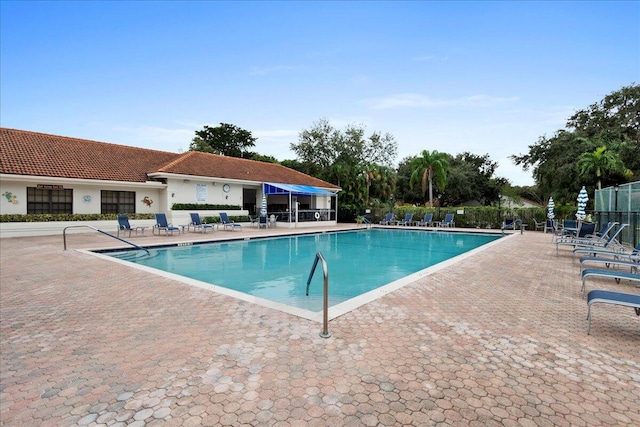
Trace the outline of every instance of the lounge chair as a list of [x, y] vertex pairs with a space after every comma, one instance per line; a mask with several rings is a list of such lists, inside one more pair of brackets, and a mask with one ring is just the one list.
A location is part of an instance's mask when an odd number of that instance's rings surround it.
[[387, 213], [384, 219], [379, 222], [380, 225], [392, 225], [394, 221], [393, 222], [394, 215], [392, 212], [388, 212], [390, 213]]
[[574, 257], [576, 253], [575, 249], [580, 248], [588, 250], [591, 249], [597, 250], [604, 249], [609, 249], [621, 246], [616, 239], [620, 232], [629, 224], [621, 224], [612, 235], [607, 238], [604, 236], [599, 238], [587, 239], [582, 238], [558, 240], [556, 243], [557, 253], [559, 246], [574, 246]]
[[206, 233], [207, 228], [208, 229], [212, 229], [210, 230], [214, 231], [214, 229], [213, 225], [204, 223], [202, 222], [198, 213], [190, 213], [191, 219], [191, 226], [195, 227], [194, 228], [194, 231], [198, 231], [199, 229], [202, 233]]
[[129, 232], [129, 237], [131, 237], [131, 232], [134, 231], [138, 234], [138, 230], [141, 230], [143, 236], [144, 234], [144, 230], [148, 227], [138, 226], [130, 226], [129, 219], [127, 215], [118, 215], [117, 219], [118, 221], [118, 225], [117, 236], [119, 237], [120, 230], [124, 233]]
[[397, 220], [396, 225], [405, 225], [403, 226], [411, 225], [412, 220], [413, 216], [413, 213], [407, 213], [405, 216], [404, 220], [398, 221]]
[[590, 277], [594, 277], [613, 278], [618, 284], [622, 279], [640, 283], [640, 274], [636, 272], [627, 272], [618, 270], [606, 269], [586, 269], [581, 272], [582, 280], [582, 286], [581, 291], [584, 295], [586, 279]]
[[625, 252], [621, 250], [615, 250], [619, 246], [616, 246], [614, 250], [609, 249], [597, 248], [576, 248], [573, 252], [574, 256], [577, 254], [587, 254], [589, 255], [581, 258], [582, 259], [590, 258], [615, 259], [634, 259], [640, 258], [640, 243], [630, 252]]
[[588, 323], [588, 334], [590, 334], [591, 324], [591, 314], [590, 316], [591, 305], [595, 303], [605, 303], [631, 307], [634, 308], [636, 315], [640, 316], [640, 295], [631, 294], [604, 290], [593, 290], [588, 293], [587, 299], [588, 309], [587, 317]]
[[615, 267], [623, 268], [624, 267], [629, 267], [631, 273], [637, 273], [640, 266], [640, 257], [631, 257], [624, 259], [618, 259], [603, 257], [581, 257], [580, 262], [581, 268], [582, 270], [585, 264], [604, 264], [606, 268]]
[[448, 213], [445, 215], [445, 219], [438, 224], [442, 227], [454, 227], [454, 214], [452, 213]]
[[618, 223], [616, 222], [605, 222], [599, 231], [594, 233], [589, 233], [592, 227], [595, 232], [595, 225], [591, 225], [588, 223], [583, 223], [580, 228], [578, 235], [574, 237], [566, 236], [561, 237], [557, 240], [569, 240], [577, 242], [583, 242], [587, 244], [591, 244], [597, 242], [604, 242], [608, 238], [607, 236], [611, 230], [613, 230]]
[[433, 224], [433, 213], [427, 213], [421, 221], [417, 222], [417, 225], [420, 226], [432, 226]]
[[230, 227], [232, 231], [236, 229], [236, 228], [241, 230], [242, 228], [241, 224], [239, 224], [229, 220], [228, 214], [224, 212], [220, 212], [219, 215], [221, 220], [221, 224], [223, 225], [225, 230]]
[[180, 234], [180, 228], [172, 225], [167, 222], [166, 214], [162, 213], [155, 213], [154, 215], [156, 220], [156, 224], [154, 227], [153, 233], [155, 234], [155, 230], [157, 227], [159, 235], [161, 230], [164, 230], [167, 236], [170, 232], [173, 236], [173, 231], [178, 231]]

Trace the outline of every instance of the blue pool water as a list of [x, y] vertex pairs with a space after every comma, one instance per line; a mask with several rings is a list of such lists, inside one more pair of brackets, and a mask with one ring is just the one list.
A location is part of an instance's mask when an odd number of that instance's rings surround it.
[[321, 310], [323, 275], [320, 263], [310, 285], [309, 297], [305, 295], [307, 281], [317, 252], [322, 253], [328, 264], [330, 307], [500, 238], [496, 235], [450, 232], [431, 232], [419, 230], [372, 229], [346, 232], [336, 232], [225, 242], [217, 242], [170, 247], [151, 250], [151, 256], [137, 256], [130, 252], [115, 252], [108, 255], [150, 267], [292, 306], [313, 311]]

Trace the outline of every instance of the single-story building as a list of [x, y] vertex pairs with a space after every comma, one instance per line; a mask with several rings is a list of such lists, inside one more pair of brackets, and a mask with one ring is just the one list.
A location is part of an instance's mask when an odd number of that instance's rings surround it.
[[[218, 211], [193, 209], [185, 211], [171, 209], [176, 204], [226, 205], [230, 209], [220, 209], [231, 215], [255, 215], [260, 213], [264, 197], [267, 207], [267, 216], [276, 218], [278, 227], [302, 227], [306, 225], [335, 224], [337, 216], [337, 197], [340, 187], [278, 164], [257, 161], [199, 152], [174, 153], [0, 127], [0, 214], [51, 214], [166, 213], [170, 221], [177, 225], [188, 222], [189, 212], [198, 211], [202, 216], [215, 215]], [[56, 233], [62, 229], [60, 224], [29, 223], [30, 229], [42, 228], [38, 234], [48, 234], [45, 229], [54, 227]], [[10, 231], [18, 226], [3, 221], [0, 236], [18, 235]]]

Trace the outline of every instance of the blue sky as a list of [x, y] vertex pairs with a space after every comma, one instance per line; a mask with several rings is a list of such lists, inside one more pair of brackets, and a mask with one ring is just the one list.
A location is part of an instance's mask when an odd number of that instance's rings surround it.
[[508, 178], [515, 185], [533, 185], [533, 179], [508, 159], [508, 155], [525, 153], [538, 138], [563, 128], [569, 116], [624, 86], [640, 82], [640, 1], [415, 2], [308, 2], [212, 2], [79, 2], [22, 2], [0, 1], [0, 120], [1, 126], [176, 152], [187, 150], [194, 133], [205, 125], [234, 124], [259, 137], [254, 151], [284, 160], [295, 158], [288, 145], [298, 140], [298, 133], [325, 117], [337, 128], [352, 124], [395, 136], [399, 149], [397, 161], [426, 149], [458, 154], [466, 151], [489, 156], [500, 164], [496, 175]]

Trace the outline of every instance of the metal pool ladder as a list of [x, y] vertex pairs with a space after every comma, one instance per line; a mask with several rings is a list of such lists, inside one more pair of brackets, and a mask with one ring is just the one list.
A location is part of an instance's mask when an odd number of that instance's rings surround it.
[[113, 235], [97, 228], [90, 225], [86, 225], [76, 225], [68, 226], [63, 229], [63, 238], [64, 250], [67, 251], [66, 236], [66, 231], [68, 228], [72, 228], [87, 227], [97, 231], [103, 234], [123, 242], [128, 244], [136, 248], [136, 249], [145, 251], [150, 256], [150, 252], [146, 249], [126, 240]]
[[323, 338], [330, 338], [331, 336], [328, 330], [328, 267], [326, 261], [321, 253], [322, 252], [317, 252], [308, 280], [307, 279], [306, 294], [308, 297], [309, 293], [309, 287], [315, 271], [319, 260], [322, 262], [323, 274], [324, 279], [323, 284], [323, 326], [322, 330], [319, 335]]

